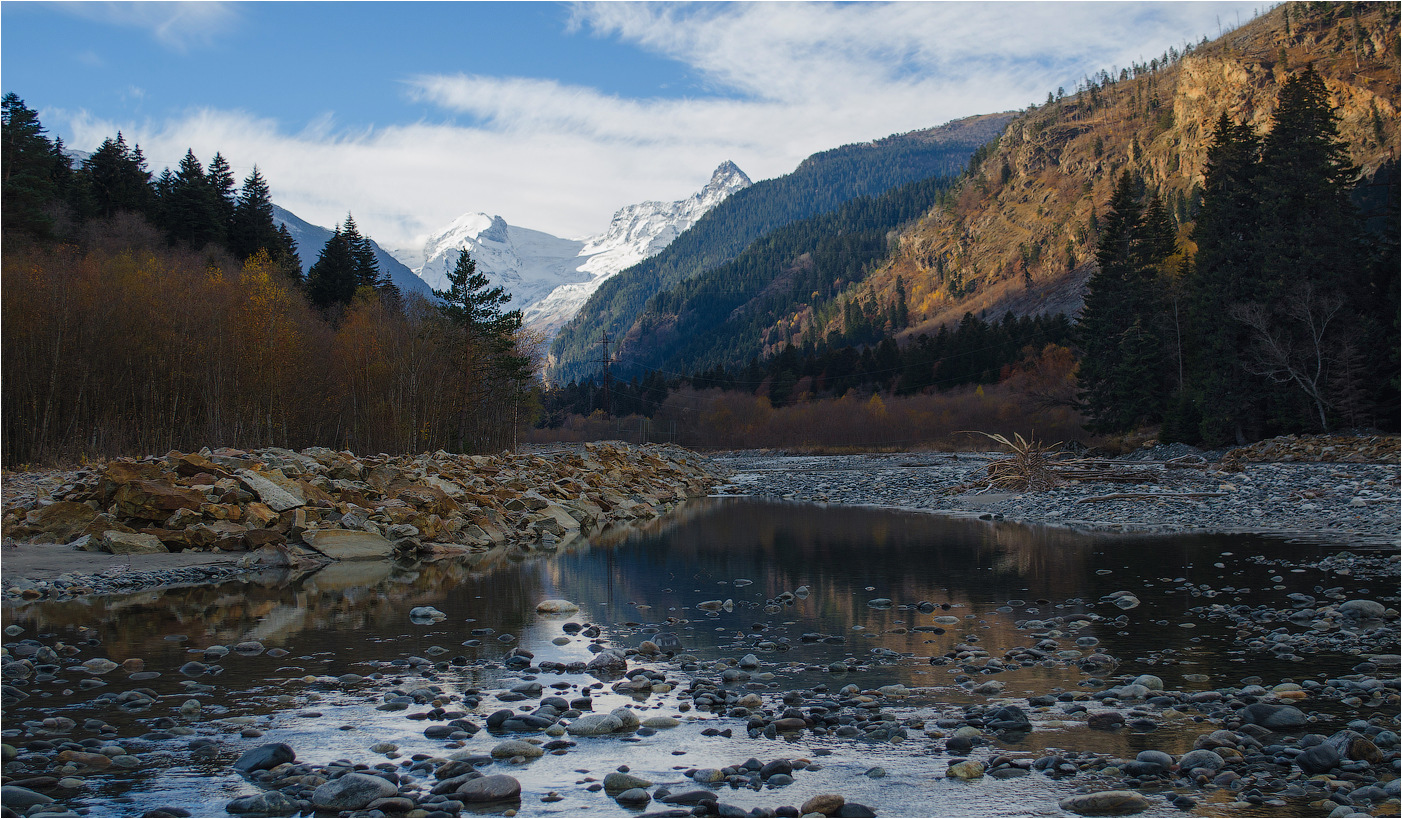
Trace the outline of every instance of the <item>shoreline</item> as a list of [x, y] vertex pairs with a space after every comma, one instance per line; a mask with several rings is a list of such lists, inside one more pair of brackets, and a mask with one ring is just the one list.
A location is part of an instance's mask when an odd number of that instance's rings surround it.
[[[707, 456], [673, 448], [608, 444], [591, 444], [613, 455], [668, 453], [667, 461], [692, 459], [688, 489], [706, 488], [713, 497], [744, 496], [832, 506], [863, 506], [1059, 528], [1103, 535], [1168, 536], [1183, 534], [1256, 535], [1370, 549], [1402, 549], [1402, 516], [1398, 496], [1402, 476], [1397, 463], [1309, 462], [1240, 462], [1238, 471], [1224, 471], [1219, 462], [1172, 469], [1162, 460], [1113, 459], [1125, 469], [1153, 473], [1155, 482], [1075, 481], [1041, 491], [1007, 491], [985, 488], [987, 464], [1008, 456], [997, 452], [964, 453], [934, 452], [798, 455], [765, 451], [726, 452]], [[198, 550], [119, 556], [61, 544], [6, 536], [3, 552], [4, 599], [19, 600], [138, 591], [160, 585], [222, 582], [269, 567], [268, 556], [255, 551]], [[95, 478], [98, 467], [85, 470], [51, 470], [6, 475], [5, 493], [6, 535], [57, 491]], [[531, 548], [544, 538], [576, 536], [571, 528], [548, 533], [535, 511], [521, 508], [490, 537], [439, 545], [440, 557], [509, 545]], [[592, 452], [581, 447], [509, 456], [465, 458], [488, 475], [505, 464], [551, 465]], [[669, 501], [628, 512], [644, 520], [672, 509]], [[591, 522], [600, 527], [634, 518], [609, 514]], [[322, 503], [340, 513], [344, 503]], [[1160, 455], [1171, 456], [1178, 450], [1162, 447]], [[286, 450], [263, 450], [286, 459]], [[304, 549], [301, 558], [322, 558]], [[255, 460], [259, 452], [236, 456]]]
[[1402, 537], [1397, 463], [1244, 463], [1239, 472], [1225, 472], [1211, 464], [1198, 468], [1166, 468], [1162, 461], [1114, 460], [1127, 470], [1154, 474], [1154, 482], [1074, 481], [1041, 491], [1009, 491], [987, 488], [986, 465], [1008, 456], [1002, 453], [918, 453], [812, 456], [741, 451], [713, 458], [733, 474], [729, 483], [719, 488], [718, 493], [833, 505], [858, 505], [1065, 528], [1077, 531], [1122, 535], [1249, 534], [1373, 548], [1398, 548]]

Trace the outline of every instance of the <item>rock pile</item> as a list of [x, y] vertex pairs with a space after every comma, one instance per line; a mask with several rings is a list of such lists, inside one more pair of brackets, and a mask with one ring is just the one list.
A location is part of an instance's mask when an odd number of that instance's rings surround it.
[[1223, 466], [1240, 468], [1240, 464], [1252, 462], [1397, 463], [1402, 454], [1398, 436], [1377, 435], [1363, 436], [1335, 435], [1285, 435], [1228, 451], [1221, 459]]
[[653, 517], [685, 498], [706, 493], [719, 477], [707, 460], [682, 448], [602, 443], [544, 455], [459, 456], [442, 451], [412, 457], [368, 456], [313, 446], [299, 453], [277, 447], [251, 451], [224, 449], [115, 461], [60, 475], [56, 487], [6, 498], [2, 530], [7, 541], [66, 544], [78, 549], [128, 555], [184, 551], [252, 552], [249, 565], [288, 566], [331, 560], [433, 557], [484, 549], [505, 542], [559, 543], [608, 523]]

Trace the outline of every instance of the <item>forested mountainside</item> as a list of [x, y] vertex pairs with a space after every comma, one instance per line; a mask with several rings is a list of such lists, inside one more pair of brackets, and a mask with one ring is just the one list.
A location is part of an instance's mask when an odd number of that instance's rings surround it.
[[[1196, 219], [1213, 131], [1222, 114], [1261, 133], [1269, 127], [1283, 81], [1309, 64], [1322, 76], [1351, 160], [1369, 177], [1398, 156], [1399, 6], [1391, 3], [1309, 3], [1287, 3], [1221, 37], [1132, 67], [1085, 78], [1075, 93], [1030, 109], [1011, 122], [999, 140], [982, 152], [975, 173], [966, 179], [952, 204], [938, 206], [899, 237], [899, 251], [846, 296], [889, 306], [897, 301], [897, 281], [906, 289], [911, 336], [960, 320], [963, 313], [1078, 311], [1093, 265], [1099, 227], [1120, 172], [1128, 168], [1142, 175], [1144, 183], [1168, 205], [1185, 254], [1192, 255], [1191, 227]], [[840, 325], [840, 313], [793, 324], [792, 339], [822, 338]], [[1357, 197], [1366, 202], [1396, 204], [1396, 188]], [[1396, 217], [1381, 221], [1395, 232]]]
[[976, 148], [998, 134], [1013, 115], [998, 114], [966, 118], [937, 128], [896, 135], [869, 143], [845, 146], [810, 156], [789, 175], [756, 183], [718, 205], [658, 255], [617, 274], [601, 286], [570, 323], [563, 327], [551, 349], [549, 372], [551, 379], [562, 383], [595, 372], [604, 334], [617, 340], [630, 330], [653, 295], [734, 258], [752, 242], [774, 229], [817, 214], [828, 212], [857, 197], [877, 195], [910, 181], [959, 174]]
[[[857, 198], [826, 214], [811, 217], [777, 229], [751, 244], [733, 260], [684, 281], [652, 297], [615, 352], [620, 376], [652, 369], [678, 373], [698, 372], [716, 367], [735, 368], [756, 357], [777, 351], [774, 346], [788, 342], [784, 327], [775, 322], [802, 304], [809, 309], [830, 310], [833, 296], [861, 278], [888, 253], [888, 239], [893, 230], [925, 213], [955, 182], [951, 177], [938, 176], [907, 184], [879, 196]], [[896, 304], [890, 320], [902, 325], [904, 305]], [[846, 341], [860, 343], [878, 340], [864, 336]]]

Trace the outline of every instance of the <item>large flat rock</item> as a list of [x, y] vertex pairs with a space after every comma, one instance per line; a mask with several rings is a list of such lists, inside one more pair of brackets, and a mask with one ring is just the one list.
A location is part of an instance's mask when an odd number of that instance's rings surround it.
[[393, 543], [382, 536], [368, 532], [349, 530], [328, 529], [310, 531], [303, 533], [303, 540], [309, 546], [327, 557], [337, 560], [387, 560], [394, 556]]

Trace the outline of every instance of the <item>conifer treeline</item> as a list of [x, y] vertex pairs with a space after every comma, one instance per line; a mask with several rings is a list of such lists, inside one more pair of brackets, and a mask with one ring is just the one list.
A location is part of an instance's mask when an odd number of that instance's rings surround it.
[[[577, 382], [548, 391], [544, 397], [543, 424], [561, 426], [571, 413], [586, 416], [601, 409], [608, 414], [652, 417], [671, 394], [681, 391], [714, 389], [765, 397], [771, 407], [782, 407], [814, 399], [833, 399], [849, 394], [908, 396], [997, 383], [1018, 367], [1034, 367], [1043, 356], [1059, 354], [1069, 359], [1073, 325], [1062, 315], [1017, 318], [1009, 312], [1000, 321], [986, 321], [969, 313], [954, 327], [943, 327], [932, 337], [923, 333], [903, 348], [888, 336], [877, 343], [790, 346], [763, 362], [756, 356], [746, 366], [729, 369], [720, 366], [690, 375], [671, 377], [654, 369], [641, 378], [611, 381], [606, 392], [599, 378]], [[1065, 406], [1075, 402], [1068, 394], [1056, 400]]]
[[1194, 227], [1195, 257], [1181, 253], [1163, 205], [1127, 170], [1115, 190], [1097, 254], [1099, 269], [1091, 281], [1079, 327], [1082, 397], [1094, 429], [1109, 432], [1162, 423], [1162, 439], [1221, 445], [1288, 433], [1372, 425], [1396, 429], [1399, 401], [1399, 313], [1396, 166], [1379, 173], [1392, 180], [1391, 217], [1379, 234], [1367, 234], [1364, 217], [1350, 199], [1359, 172], [1348, 160], [1322, 78], [1310, 67], [1283, 84], [1270, 131], [1263, 136], [1222, 116], [1208, 156], [1200, 215]]
[[365, 452], [490, 451], [514, 444], [515, 426], [534, 420], [531, 361], [518, 351], [519, 314], [502, 312], [505, 296], [460, 269], [438, 303], [400, 295], [380, 277], [369, 244], [349, 216], [325, 247], [304, 284], [290, 235], [274, 225], [267, 184], [255, 168], [236, 197], [227, 163], [218, 154], [206, 172], [190, 152], [177, 170], [151, 181], [139, 149], [112, 138], [75, 170], [58, 141], [49, 141], [35, 113], [13, 94], [4, 96], [3, 163], [3, 375], [3, 462], [12, 465], [226, 446], [329, 446]]

